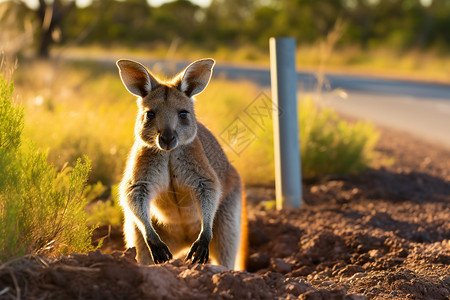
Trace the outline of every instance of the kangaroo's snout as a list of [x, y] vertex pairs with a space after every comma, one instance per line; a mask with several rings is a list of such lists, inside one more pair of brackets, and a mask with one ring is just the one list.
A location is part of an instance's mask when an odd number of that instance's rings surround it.
[[158, 148], [164, 151], [168, 151], [172, 150], [177, 147], [178, 143], [178, 140], [172, 131], [168, 131], [166, 130], [159, 134], [157, 140], [157, 144]]

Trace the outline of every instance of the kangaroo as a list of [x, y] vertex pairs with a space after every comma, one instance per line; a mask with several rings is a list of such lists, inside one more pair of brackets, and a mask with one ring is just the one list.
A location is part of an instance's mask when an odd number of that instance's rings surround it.
[[[135, 126], [135, 141], [128, 158], [125, 172], [119, 188], [120, 204], [124, 212], [124, 234], [127, 248], [136, 247], [138, 262], [142, 264], [158, 264], [187, 253], [186, 261], [203, 264], [208, 262], [210, 254], [213, 262], [231, 269], [241, 269], [245, 267], [243, 253], [238, 263], [236, 259], [240, 242], [241, 230], [240, 226], [242, 209], [245, 205], [242, 199], [242, 188], [239, 174], [230, 163], [215, 137], [204, 125], [197, 121], [194, 111], [194, 96], [202, 92], [209, 83], [215, 61], [211, 59], [196, 60], [170, 81], [163, 81], [157, 78], [140, 63], [129, 60], [122, 59], [117, 61], [120, 77], [127, 90], [138, 98], [137, 102], [138, 110]], [[245, 246], [243, 241], [242, 252]]]

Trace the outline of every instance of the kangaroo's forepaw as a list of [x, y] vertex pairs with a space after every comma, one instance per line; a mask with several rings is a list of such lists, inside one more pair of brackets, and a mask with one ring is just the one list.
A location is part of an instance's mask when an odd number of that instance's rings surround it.
[[209, 242], [205, 240], [201, 239], [200, 239], [193, 243], [193, 244], [186, 258], [186, 262], [187, 261], [191, 260], [192, 263], [199, 263], [203, 264], [207, 263], [207, 262], [209, 258]]
[[149, 244], [149, 245], [154, 263], [157, 264], [163, 263], [170, 260], [173, 257], [169, 249], [165, 243], [161, 242], [162, 243], [154, 244]]

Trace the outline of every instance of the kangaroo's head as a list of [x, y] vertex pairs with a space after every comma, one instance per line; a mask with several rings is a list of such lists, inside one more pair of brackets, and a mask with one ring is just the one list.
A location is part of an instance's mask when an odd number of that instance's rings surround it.
[[215, 62], [211, 59], [205, 59], [196, 61], [191, 64], [171, 81], [166, 83], [155, 78], [142, 64], [129, 60], [122, 59], [117, 61], [121, 80], [129, 92], [139, 97], [137, 102], [139, 109], [135, 129], [135, 135], [150, 147], [156, 147], [161, 150], [168, 151], [172, 150], [181, 145], [187, 144], [193, 141], [197, 133], [197, 124], [194, 112], [193, 97], [203, 91], [208, 84], [211, 77], [213, 67]]

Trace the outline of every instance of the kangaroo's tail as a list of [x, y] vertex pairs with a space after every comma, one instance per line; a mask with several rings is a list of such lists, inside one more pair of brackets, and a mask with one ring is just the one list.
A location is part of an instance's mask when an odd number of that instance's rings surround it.
[[247, 266], [247, 262], [249, 254], [248, 226], [247, 210], [245, 190], [242, 191], [241, 214], [241, 229], [240, 244], [235, 265], [235, 270], [245, 270]]

